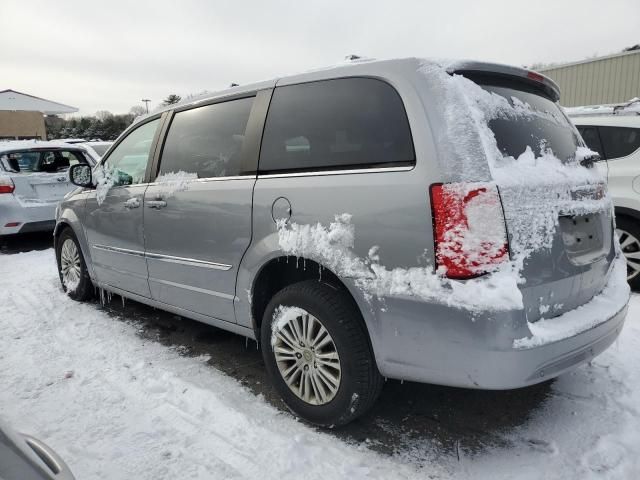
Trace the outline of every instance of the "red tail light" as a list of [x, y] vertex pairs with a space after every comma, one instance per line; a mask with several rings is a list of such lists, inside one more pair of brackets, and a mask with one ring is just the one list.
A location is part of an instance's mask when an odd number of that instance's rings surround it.
[[446, 276], [453, 279], [466, 279], [475, 277], [495, 269], [498, 264], [508, 260], [508, 244], [504, 216], [498, 189], [494, 184], [468, 183], [452, 183], [450, 184], [435, 184], [430, 187], [436, 251], [435, 256], [438, 270], [443, 269]]
[[11, 178], [5, 177], [0, 177], [0, 194], [9, 193], [13, 193], [15, 189], [15, 186]]
[[532, 80], [539, 82], [544, 82], [544, 76], [536, 72], [530, 71], [527, 73], [527, 77]]

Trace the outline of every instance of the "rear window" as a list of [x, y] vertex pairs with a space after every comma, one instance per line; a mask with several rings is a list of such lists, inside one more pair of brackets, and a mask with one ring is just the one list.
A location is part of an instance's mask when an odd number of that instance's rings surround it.
[[640, 129], [636, 128], [621, 127], [599, 126], [600, 137], [602, 142], [602, 146], [607, 159], [613, 159], [628, 156], [640, 148]]
[[498, 147], [503, 155], [518, 158], [529, 146], [537, 155], [542, 151], [551, 150], [555, 156], [563, 161], [572, 160], [575, 156], [576, 150], [579, 145], [579, 140], [573, 128], [564, 115], [560, 106], [542, 93], [524, 85], [520, 86], [514, 82], [497, 80], [483, 80], [480, 84], [483, 89], [502, 96], [513, 106], [521, 106], [522, 102], [537, 114], [533, 115], [522, 115], [506, 118], [497, 118], [490, 121], [489, 125], [495, 136]]
[[266, 122], [261, 150], [259, 168], [262, 173], [343, 169], [411, 165], [415, 163], [414, 150], [408, 121], [402, 101], [393, 87], [382, 81], [369, 78], [345, 78], [280, 87], [274, 90]]
[[67, 170], [69, 166], [79, 163], [87, 163], [86, 159], [81, 152], [75, 151], [53, 150], [55, 151], [36, 151], [14, 152], [5, 153], [0, 155], [0, 165], [3, 170], [14, 173], [28, 173], [35, 172], [56, 173]]

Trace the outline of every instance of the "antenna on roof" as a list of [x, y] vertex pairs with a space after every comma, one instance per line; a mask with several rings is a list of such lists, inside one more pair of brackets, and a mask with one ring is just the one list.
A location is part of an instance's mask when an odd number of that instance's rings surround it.
[[345, 60], [348, 61], [352, 61], [361, 59], [362, 57], [358, 55], [354, 54], [350, 54], [350, 55], [345, 56]]
[[230, 89], [232, 87], [236, 87], [240, 85], [237, 83], [231, 83], [230, 85]]

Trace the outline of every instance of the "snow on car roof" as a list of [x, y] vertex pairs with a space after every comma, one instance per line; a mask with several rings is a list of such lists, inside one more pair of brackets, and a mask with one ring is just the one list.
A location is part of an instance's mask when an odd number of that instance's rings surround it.
[[92, 147], [93, 146], [99, 146], [110, 145], [114, 143], [114, 141], [86, 141], [88, 142], [83, 142], [79, 143], [80, 145]]
[[640, 98], [636, 97], [627, 102], [614, 104], [590, 105], [585, 106], [569, 107], [565, 108], [565, 112], [570, 116], [587, 116], [610, 115], [640, 115]]
[[0, 141], [0, 153], [4, 152], [22, 150], [37, 148], [39, 149], [46, 148], [62, 148], [69, 149], [80, 148], [74, 145], [58, 141], [22, 140], [10, 140], [6, 141]]

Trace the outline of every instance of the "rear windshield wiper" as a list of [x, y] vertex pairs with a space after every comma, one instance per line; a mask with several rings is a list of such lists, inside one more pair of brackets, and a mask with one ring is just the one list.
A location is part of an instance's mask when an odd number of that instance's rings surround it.
[[583, 166], [589, 168], [593, 167], [594, 163], [602, 159], [600, 155], [596, 153], [596, 154], [589, 155], [584, 158], [579, 162], [581, 166]]

